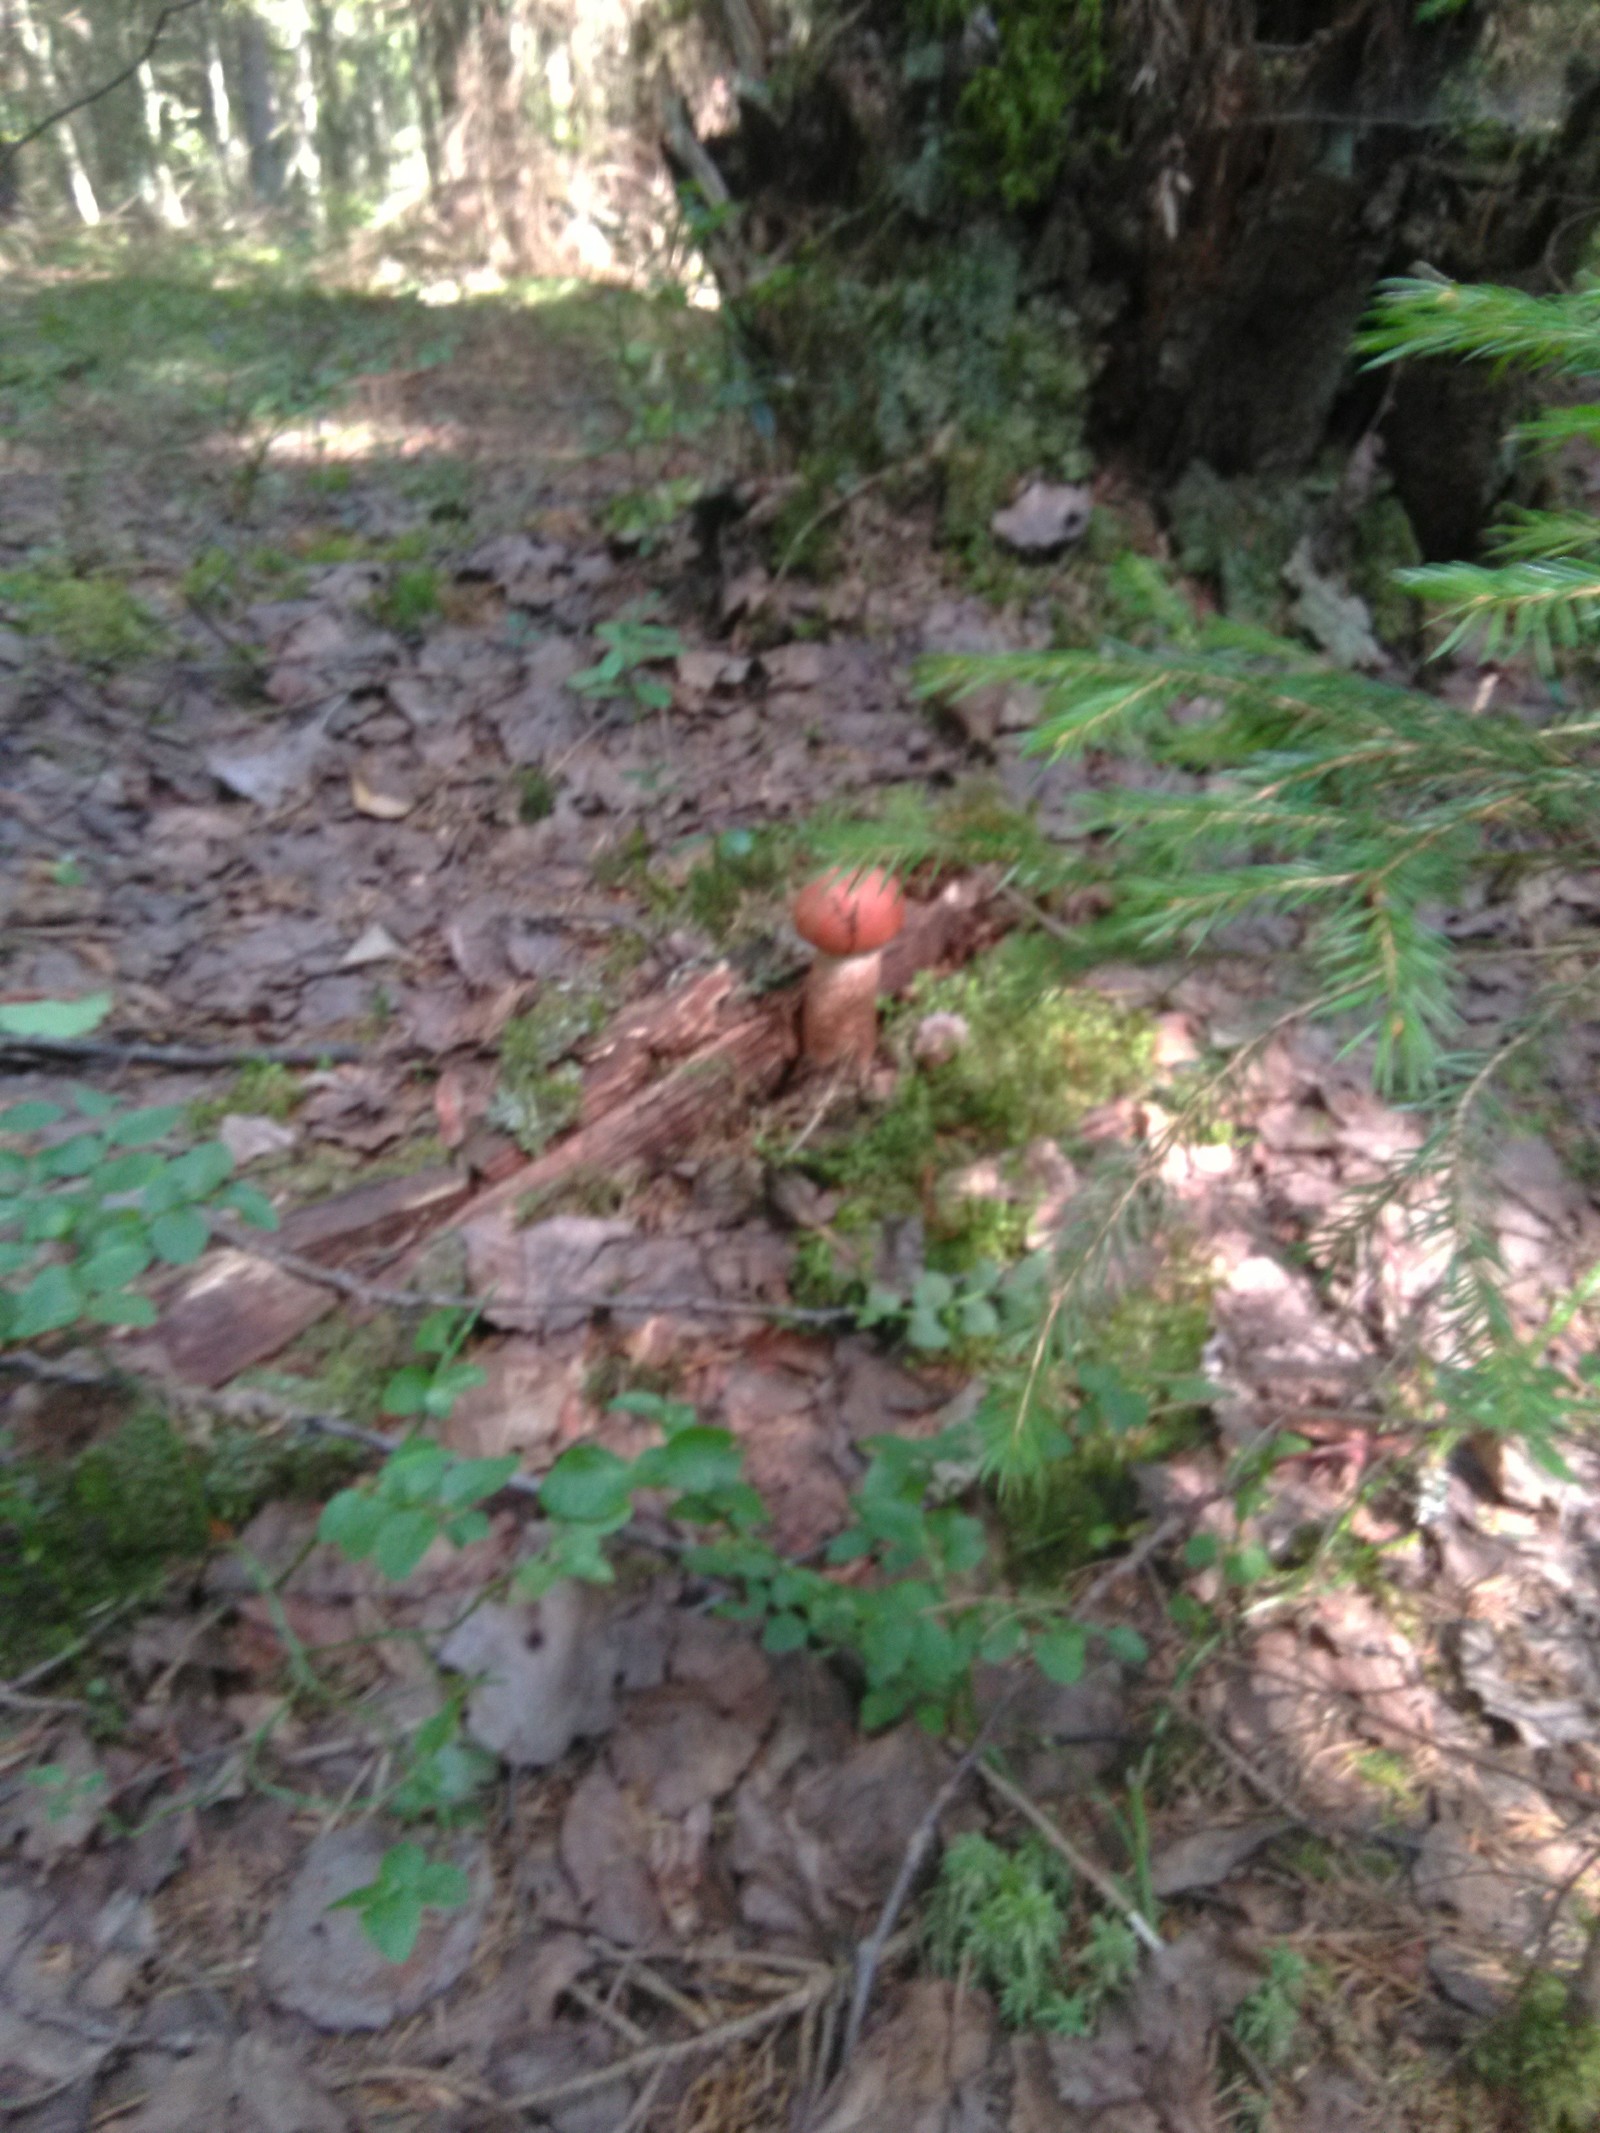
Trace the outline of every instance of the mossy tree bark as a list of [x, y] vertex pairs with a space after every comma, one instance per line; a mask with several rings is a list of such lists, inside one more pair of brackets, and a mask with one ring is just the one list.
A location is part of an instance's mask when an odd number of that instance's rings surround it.
[[[1005, 110], [977, 146], [960, 138], [996, 17], [1003, 38], [1034, 0], [1005, 0], [966, 19], [927, 0], [882, 0], [864, 16], [844, 16], [813, 66], [788, 62], [746, 96], [739, 130], [711, 147], [736, 196], [750, 205], [745, 227], [757, 249], [796, 257], [799, 237], [858, 214], [855, 230], [892, 225], [924, 239], [988, 217], [1022, 248], [1026, 280], [1079, 306], [1104, 352], [1095, 399], [1096, 442], [1168, 480], [1199, 459], [1223, 474], [1304, 471], [1345, 416], [1352, 436], [1380, 413], [1379, 388], [1352, 390], [1349, 343], [1378, 277], [1426, 264], [1451, 275], [1549, 288], [1577, 269], [1600, 215], [1600, 92], [1566, 85], [1559, 124], [1485, 88], [1480, 51], [1501, 10], [1556, 5], [1560, 0], [1475, 0], [1433, 11], [1412, 0], [1105, 0], [1099, 71], [1043, 151], [1039, 129], [1011, 135], [1018, 164], [1005, 168]], [[1481, 527], [1499, 471], [1505, 404], [1491, 375], [1456, 368], [1446, 389], [1435, 376], [1401, 377], [1381, 411], [1396, 478], [1428, 553], [1463, 553]], [[1035, 188], [1025, 158], [1054, 157], [1047, 187]], [[1051, 21], [1074, 16], [1069, 0], [1055, 0]]]

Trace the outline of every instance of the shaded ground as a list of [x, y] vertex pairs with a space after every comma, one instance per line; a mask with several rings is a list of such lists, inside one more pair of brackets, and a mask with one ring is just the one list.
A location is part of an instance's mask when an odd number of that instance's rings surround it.
[[[1104, 1659], [1070, 1688], [1035, 1681], [995, 1722], [1007, 1769], [1078, 1847], [1159, 1904], [1165, 1948], [1090, 2038], [1007, 2032], [970, 1969], [951, 1984], [893, 1942], [864, 2041], [830, 2088], [852, 1964], [952, 1763], [914, 1724], [863, 1736], [843, 1678], [809, 1656], [767, 1657], [678, 1573], [516, 1607], [471, 1602], [519, 1547], [522, 1515], [502, 1502], [486, 1539], [394, 1587], [313, 1540], [327, 1465], [239, 1484], [208, 1565], [169, 1572], [150, 1611], [91, 1620], [89, 1658], [11, 1685], [0, 1762], [0, 2101], [27, 2129], [638, 2128], [1170, 2129], [1491, 2124], [1481, 2097], [1451, 2087], [1452, 2054], [1535, 1951], [1571, 1952], [1570, 1896], [1589, 1886], [1599, 1698], [1592, 1457], [1559, 1482], [1501, 1445], [1415, 1481], [1402, 1401], [1439, 1268], [1398, 1219], [1353, 1259], [1328, 1232], [1329, 1210], [1419, 1137], [1323, 1039], [1274, 1025], [1283, 942], [1243, 939], [1204, 969], [1100, 969], [1081, 988], [1142, 1018], [1113, 1088], [1079, 1089], [1070, 1132], [967, 1156], [955, 1198], [1048, 1237], [1095, 1181], [1141, 1162], [1165, 1190], [1165, 1223], [1126, 1277], [1113, 1357], [1154, 1351], [1175, 1317], [1215, 1390], [1150, 1456], [1102, 1538], [1049, 1558], [1045, 1579], [1151, 1646], [1147, 1670]], [[781, 905], [803, 819], [910, 780], [944, 792], [973, 777], [1060, 830], [1075, 778], [1018, 752], [1031, 707], [1007, 700], [946, 728], [912, 699], [909, 660], [924, 648], [1042, 641], [1089, 598], [1075, 563], [1045, 567], [998, 620], [930, 549], [916, 507], [865, 496], [833, 578], [782, 576], [794, 487], [721, 411], [706, 321], [595, 292], [455, 309], [126, 281], [12, 286], [0, 300], [0, 838], [7, 998], [114, 989], [116, 1036], [235, 1048], [237, 1072], [85, 1067], [120, 1092], [193, 1104], [287, 1211], [386, 1180], [382, 1213], [288, 1226], [297, 1272], [218, 1253], [170, 1295], [153, 1357], [202, 1387], [254, 1368], [284, 1448], [308, 1408], [367, 1420], [407, 1340], [384, 1286], [492, 1293], [475, 1353], [488, 1374], [446, 1425], [455, 1447], [543, 1468], [573, 1440], [644, 1441], [614, 1393], [667, 1387], [734, 1431], [793, 1551], [838, 1530], [872, 1435], [927, 1432], [970, 1408], [973, 1361], [783, 1319], [841, 1212], [803, 1153], [871, 1122], [919, 1075], [909, 1015], [866, 1097], [792, 1073], [780, 989], [799, 967]], [[432, 1915], [408, 1964], [386, 1965], [335, 1901], [377, 1871], [406, 1742], [439, 1701], [437, 1659], [471, 1692], [469, 1734], [498, 1764], [487, 1817], [437, 1841], [468, 1870], [467, 1904]], [[1564, 1163], [1592, 1127], [1595, 1032], [1579, 1029], [1498, 1171], [1496, 1229], [1530, 1317], [1595, 1259], [1600, 1214]], [[568, 1139], [769, 1012], [778, 1047], [668, 1146], [559, 1174]], [[1513, 1014], [1529, 959], [1591, 926], [1600, 873], [1531, 912], [1514, 901], [1451, 921], [1480, 943], [1473, 1012]], [[11, 1393], [3, 1419], [21, 1449], [110, 1442], [116, 1402], [44, 1382]], [[927, 923], [921, 960], [951, 967], [1016, 921], [980, 875]], [[1293, 2045], [1265, 2058], [1235, 2021], [1286, 1948], [1307, 1966]], [[1243, 1525], [1228, 1498], [1228, 1460], [1288, 1422], [1301, 1440]], [[606, 697], [573, 690], [619, 621], [671, 629]], [[1021, 1835], [1017, 1805], [970, 1781], [943, 1827]], [[879, 1277], [925, 1266], [922, 1215], [873, 1236]], [[1282, 1574], [1262, 1600], [1208, 1561], [1205, 1536]], [[1074, 1950], [1112, 1916], [1081, 1874], [1065, 1902]], [[1264, 1039], [1240, 1078], [1197, 1106], [1208, 1067], [1248, 1037]], [[301, 1070], [246, 1063], [280, 1045], [354, 1055]], [[14, 1062], [3, 1095], [50, 1093], [63, 1072]], [[1207, 1609], [1205, 1666], [1185, 1664], [1184, 1610]], [[356, 1295], [321, 1287], [303, 1256], [337, 1263]], [[522, 1029], [535, 1071], [507, 1075], [507, 1032]]]

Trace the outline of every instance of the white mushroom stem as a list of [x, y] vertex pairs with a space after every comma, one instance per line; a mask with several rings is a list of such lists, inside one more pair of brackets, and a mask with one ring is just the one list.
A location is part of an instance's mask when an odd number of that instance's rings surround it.
[[868, 1065], [876, 1052], [878, 1025], [877, 1003], [883, 951], [877, 949], [848, 956], [836, 956], [817, 951], [807, 978], [802, 1011], [803, 1054], [810, 1063], [829, 1066], [847, 1061]]

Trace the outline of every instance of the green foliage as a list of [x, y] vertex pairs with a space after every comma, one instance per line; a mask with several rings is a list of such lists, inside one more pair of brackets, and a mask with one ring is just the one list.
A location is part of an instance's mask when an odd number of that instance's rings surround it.
[[154, 1589], [170, 1563], [203, 1553], [212, 1509], [204, 1463], [159, 1413], [140, 1413], [71, 1462], [0, 1456], [0, 1663], [8, 1672], [67, 1644], [96, 1606]]
[[[1104, 0], [998, 0], [988, 16], [993, 28], [994, 54], [975, 69], [961, 93], [955, 116], [953, 160], [963, 183], [976, 194], [997, 193], [1007, 210], [1025, 208], [1045, 199], [1055, 184], [1073, 139], [1079, 107], [1103, 84], [1107, 63]], [[968, 14], [957, 0], [924, 0], [934, 28], [960, 32]]]
[[191, 1130], [201, 1134], [211, 1131], [225, 1115], [263, 1116], [280, 1123], [287, 1121], [298, 1107], [305, 1093], [300, 1077], [291, 1069], [274, 1061], [252, 1060], [239, 1067], [227, 1088], [217, 1096], [191, 1103], [187, 1115]]
[[[124, 1109], [100, 1092], [82, 1086], [72, 1091], [72, 1110], [52, 1102], [26, 1101], [0, 1112], [0, 1344], [34, 1340], [81, 1324], [146, 1326], [155, 1322], [154, 1306], [133, 1287], [154, 1264], [186, 1265], [198, 1257], [209, 1240], [212, 1214], [222, 1210], [268, 1230], [278, 1225], [272, 1205], [251, 1185], [229, 1182], [234, 1162], [221, 1143], [202, 1142], [180, 1151], [175, 1147], [185, 1120], [183, 1106]], [[57, 1034], [65, 1026], [81, 1026], [90, 1003], [33, 1003], [27, 1018]]]
[[1590, 2133], [1600, 2120], [1600, 2025], [1571, 2009], [1565, 1980], [1547, 1971], [1537, 1971], [1527, 1982], [1513, 2004], [1487, 2031], [1471, 2053], [1471, 2066], [1478, 2078], [1513, 2104], [1531, 2133]]
[[443, 1307], [428, 1314], [417, 1328], [412, 1341], [417, 1360], [392, 1374], [384, 1388], [381, 1403], [383, 1413], [400, 1416], [417, 1415], [440, 1421], [447, 1419], [462, 1394], [486, 1382], [486, 1374], [480, 1367], [460, 1360], [460, 1353], [476, 1322], [473, 1312]]
[[581, 1075], [577, 1067], [560, 1064], [604, 1021], [604, 994], [585, 985], [546, 985], [532, 1008], [509, 1022], [501, 1037], [499, 1078], [486, 1115], [490, 1125], [513, 1136], [525, 1154], [534, 1155], [576, 1120], [581, 1099]]
[[[1421, 566], [1401, 573], [1404, 586], [1440, 609], [1448, 627], [1442, 650], [1472, 642], [1489, 661], [1530, 649], [1545, 668], [1600, 637], [1600, 522], [1585, 514], [1522, 511], [1500, 530], [1492, 566], [1449, 563]], [[1600, 377], [1600, 283], [1588, 279], [1572, 291], [1541, 297], [1494, 285], [1463, 285], [1440, 279], [1410, 278], [1385, 283], [1360, 345], [1376, 366], [1418, 356], [1451, 356], [1574, 377]], [[1561, 407], [1525, 427], [1524, 439], [1543, 446], [1594, 433], [1600, 422], [1600, 404]]]
[[1083, 1946], [1070, 1952], [1066, 1945], [1074, 1886], [1072, 1873], [1058, 1854], [1033, 1837], [1009, 1851], [976, 1832], [957, 1837], [946, 1849], [927, 1919], [928, 1948], [934, 1966], [952, 1977], [969, 1970], [974, 1982], [995, 1994], [1003, 2020], [1014, 2030], [1038, 2029], [1072, 2035], [1088, 2035], [1102, 2002], [1129, 1984], [1137, 1971], [1138, 1945], [1125, 1921], [1100, 1912], [1092, 1916]]
[[[1071, 1683], [1082, 1675], [1095, 1634], [1119, 1657], [1138, 1663], [1144, 1650], [1132, 1631], [1094, 1632], [1073, 1621], [1058, 1601], [1042, 1596], [1021, 1601], [983, 1589], [989, 1545], [983, 1522], [946, 1499], [951, 1475], [976, 1475], [976, 1443], [970, 1432], [952, 1431], [924, 1441], [888, 1436], [868, 1442], [869, 1468], [852, 1504], [852, 1522], [828, 1546], [825, 1569], [790, 1561], [762, 1536], [766, 1506], [742, 1475], [742, 1455], [729, 1432], [701, 1425], [691, 1406], [636, 1390], [615, 1405], [658, 1422], [663, 1439], [630, 1461], [594, 1442], [572, 1444], [554, 1463], [538, 1489], [546, 1535], [516, 1573], [519, 1589], [535, 1598], [563, 1578], [613, 1582], [610, 1545], [629, 1523], [640, 1492], [662, 1498], [670, 1518], [707, 1531], [685, 1557], [689, 1569], [727, 1588], [726, 1614], [763, 1625], [765, 1648], [777, 1654], [810, 1644], [849, 1657], [863, 1680], [862, 1723], [876, 1729], [910, 1712], [935, 1730], [949, 1723], [968, 1698], [973, 1662], [1028, 1655], [1051, 1679]], [[462, 1460], [423, 1438], [398, 1447], [372, 1481], [337, 1494], [324, 1509], [319, 1536], [397, 1579], [407, 1577], [437, 1539], [463, 1546], [487, 1530], [479, 1505], [508, 1479], [516, 1460]], [[847, 1583], [829, 1572], [858, 1565]]]
[[690, 918], [721, 943], [732, 937], [749, 898], [771, 898], [785, 883], [793, 863], [794, 838], [782, 828], [764, 827], [755, 829], [735, 828], [723, 831], [713, 841], [708, 855], [691, 869], [684, 884], [684, 903]]
[[355, 1910], [365, 1933], [386, 1960], [398, 1964], [408, 1960], [414, 1949], [427, 1911], [456, 1909], [466, 1903], [471, 1889], [466, 1871], [453, 1864], [430, 1859], [422, 1846], [414, 1840], [405, 1840], [391, 1847], [383, 1856], [376, 1879], [335, 1902], [330, 1908]]
[[1076, 316], [1051, 298], [1024, 291], [1019, 254], [1008, 240], [988, 229], [953, 246], [946, 242], [907, 254], [902, 246], [880, 272], [869, 259], [842, 268], [817, 259], [767, 276], [741, 307], [751, 333], [778, 352], [783, 368], [774, 399], [790, 433], [820, 459], [832, 489], [850, 466], [909, 460], [923, 452], [941, 468], [946, 490], [942, 530], [955, 544], [988, 543], [988, 519], [1019, 475], [1031, 470], [1075, 480], [1089, 469], [1084, 433], [1091, 373]]
[[87, 664], [108, 666], [128, 664], [160, 649], [165, 635], [160, 623], [136, 600], [119, 578], [107, 572], [77, 573], [61, 562], [0, 574], [0, 610], [22, 630], [52, 637], [63, 652]]
[[514, 1455], [491, 1459], [462, 1459], [430, 1440], [413, 1437], [391, 1454], [371, 1486], [343, 1490], [326, 1504], [319, 1525], [319, 1539], [338, 1547], [354, 1561], [372, 1559], [384, 1575], [398, 1581], [409, 1576], [435, 1541], [442, 1538], [463, 1548], [488, 1532], [488, 1517], [477, 1507], [501, 1488], [519, 1463]]
[[1288, 2056], [1298, 2031], [1301, 2007], [1308, 1980], [1308, 1966], [1302, 1954], [1286, 1945], [1276, 1944], [1268, 1952], [1266, 1978], [1237, 2008], [1233, 2021], [1234, 2035], [1268, 2067], [1280, 2066]]
[[281, 270], [234, 257], [225, 276], [201, 255], [189, 275], [98, 271], [15, 288], [0, 295], [0, 423], [24, 435], [46, 433], [59, 451], [64, 417], [115, 407], [124, 426], [164, 445], [202, 429], [274, 428], [334, 403], [356, 380], [400, 367], [428, 368], [450, 354], [454, 336], [438, 315], [408, 297], [362, 297], [295, 281]]
[[679, 657], [684, 647], [676, 630], [646, 619], [647, 609], [641, 608], [600, 625], [595, 633], [606, 649], [598, 662], [572, 676], [567, 684], [575, 693], [599, 701], [620, 701], [630, 706], [634, 715], [671, 708], [672, 688], [651, 669]]
[[374, 618], [401, 635], [415, 635], [441, 611], [441, 591], [438, 571], [429, 564], [398, 570], [374, 603]]

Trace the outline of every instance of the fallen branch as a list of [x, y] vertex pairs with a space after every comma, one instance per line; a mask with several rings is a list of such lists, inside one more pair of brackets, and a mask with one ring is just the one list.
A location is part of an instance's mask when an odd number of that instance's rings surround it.
[[841, 2072], [854, 2052], [866, 2014], [876, 1974], [913, 1883], [935, 1839], [940, 1820], [973, 1769], [1018, 1692], [1014, 1683], [986, 1718], [983, 1725], [929, 1805], [909, 1839], [898, 1872], [871, 1935], [857, 1950], [855, 1979], [840, 2055]]
[[[459, 1309], [481, 1316], [493, 1298], [385, 1286], [304, 1256], [230, 1223], [215, 1221], [216, 1232], [235, 1250], [265, 1260], [298, 1278], [329, 1289], [372, 1308], [403, 1310]], [[687, 1315], [766, 1318], [781, 1322], [836, 1324], [852, 1320], [855, 1314], [847, 1307], [814, 1307], [692, 1295], [671, 1295], [631, 1291], [614, 1293], [540, 1293], [539, 1304], [541, 1311], [582, 1310], [593, 1316], [618, 1311], [671, 1311]]]
[[507, 2100], [512, 2107], [525, 2112], [548, 2111], [552, 2106], [606, 2089], [617, 2083], [686, 2061], [703, 2053], [757, 2036], [797, 2015], [803, 2015], [837, 1989], [839, 1980], [831, 1970], [825, 1977], [812, 1982], [754, 2012], [711, 2027], [690, 2038], [642, 2049], [606, 2066], [539, 2089], [519, 2092]]
[[0, 1061], [49, 1059], [102, 1061], [113, 1064], [149, 1065], [180, 1071], [203, 1071], [255, 1064], [269, 1064], [309, 1068], [357, 1061], [367, 1056], [366, 1048], [349, 1044], [218, 1047], [165, 1046], [139, 1040], [30, 1038], [7, 1036], [0, 1040]]
[[998, 1797], [1024, 1817], [1101, 1897], [1125, 1919], [1135, 1936], [1150, 1952], [1159, 1952], [1164, 1944], [1149, 1921], [1121, 1890], [1111, 1875], [1065, 1836], [1051, 1818], [1016, 1785], [982, 1761], [977, 1766], [984, 1781]]

